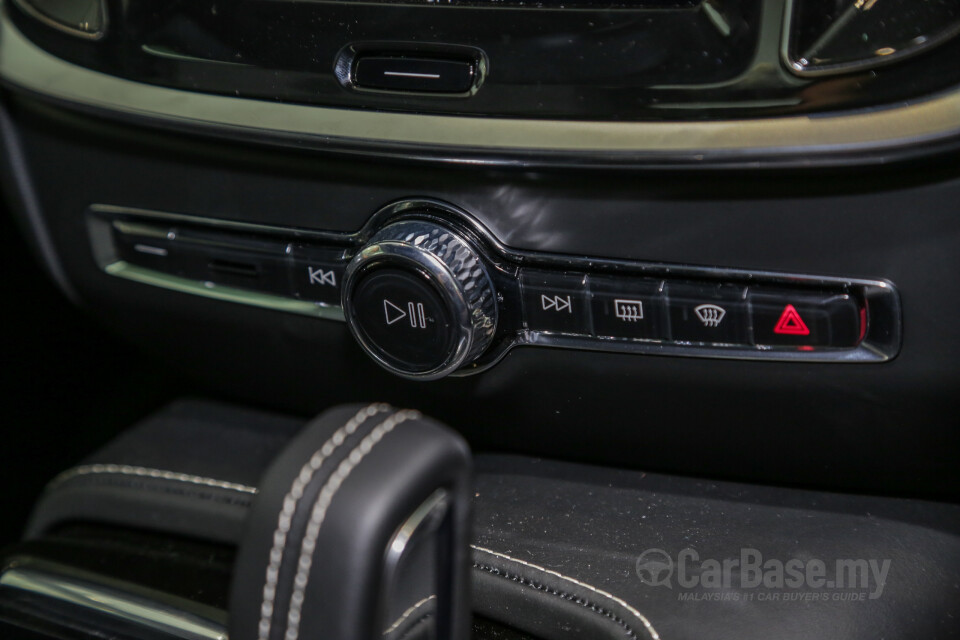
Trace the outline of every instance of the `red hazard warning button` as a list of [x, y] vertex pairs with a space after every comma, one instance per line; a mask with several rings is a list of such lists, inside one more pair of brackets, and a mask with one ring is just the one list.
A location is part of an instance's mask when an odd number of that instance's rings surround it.
[[791, 346], [807, 348], [851, 348], [858, 344], [861, 334], [861, 306], [856, 298], [844, 292], [822, 292], [754, 287], [748, 293], [754, 344], [758, 346]]
[[774, 333], [784, 335], [797, 335], [806, 336], [810, 334], [810, 331], [800, 315], [792, 304], [787, 304], [784, 309], [782, 314], [774, 329]]

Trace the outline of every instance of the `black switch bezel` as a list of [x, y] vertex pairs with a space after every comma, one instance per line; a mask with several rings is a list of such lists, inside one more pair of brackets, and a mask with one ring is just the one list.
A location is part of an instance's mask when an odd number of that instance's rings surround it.
[[[481, 49], [469, 46], [448, 44], [405, 42], [372, 41], [352, 43], [342, 48], [336, 56], [334, 64], [334, 74], [341, 86], [348, 91], [361, 93], [406, 95], [411, 97], [440, 98], [468, 98], [476, 94], [483, 84], [489, 71], [489, 61], [486, 55]], [[431, 91], [427, 89], [378, 87], [366, 85], [358, 80], [357, 73], [359, 61], [368, 58], [387, 58], [457, 63], [469, 65], [471, 72], [471, 83], [460, 91], [447, 90]]]
[[[895, 287], [890, 281], [621, 260], [523, 251], [505, 246], [475, 218], [451, 204], [430, 199], [414, 198], [394, 202], [377, 211], [358, 232], [348, 233], [245, 224], [167, 213], [128, 209], [109, 205], [92, 205], [88, 219], [94, 252], [100, 266], [111, 275], [199, 295], [340, 321], [345, 319], [341, 307], [281, 298], [249, 297], [235, 291], [202, 287], [190, 282], [151, 277], [140, 270], [129, 270], [116, 252], [109, 230], [111, 220], [151, 221], [169, 223], [186, 222], [292, 239], [318, 247], [339, 247], [344, 249], [343, 259], [346, 263], [376, 232], [394, 221], [409, 219], [429, 220], [458, 231], [483, 253], [498, 300], [499, 322], [490, 346], [475, 360], [452, 375], [468, 375], [492, 367], [513, 348], [523, 346], [561, 348], [632, 354], [644, 354], [728, 359], [837, 363], [883, 363], [898, 356], [902, 341], [901, 300]], [[851, 296], [864, 311], [863, 337], [855, 346], [722, 344], [682, 341], [665, 334], [648, 338], [624, 338], [597, 336], [595, 331], [580, 333], [537, 329], [527, 324], [522, 301], [521, 272], [525, 270], [566, 274], [575, 278], [624, 278], [661, 279], [669, 283], [725, 284], [813, 293], [835, 293]]]

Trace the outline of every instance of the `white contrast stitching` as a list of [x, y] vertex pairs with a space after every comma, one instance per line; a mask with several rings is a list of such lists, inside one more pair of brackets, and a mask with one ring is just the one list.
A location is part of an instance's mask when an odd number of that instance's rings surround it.
[[595, 593], [612, 601], [626, 609], [640, 621], [649, 633], [653, 640], [659, 640], [660, 636], [646, 617], [633, 607], [620, 598], [591, 585], [551, 570], [519, 559], [513, 558], [505, 554], [471, 544], [472, 549], [511, 561], [526, 567], [554, 576]]
[[286, 640], [298, 640], [301, 615], [313, 560], [313, 555], [320, 529], [333, 498], [338, 490], [354, 469], [382, 438], [403, 422], [420, 416], [419, 412], [404, 410], [394, 414], [375, 427], [349, 454], [327, 480], [321, 489], [313, 507], [308, 525], [301, 544], [300, 554], [287, 616]]
[[435, 594], [425, 597], [404, 611], [394, 623], [384, 631], [382, 635], [386, 636], [394, 631], [407, 619], [415, 612], [430, 601], [436, 600], [437, 596]]
[[92, 464], [79, 466], [65, 471], [54, 478], [48, 485], [48, 489], [76, 477], [99, 474], [111, 474], [168, 480], [203, 486], [223, 489], [256, 495], [259, 491], [256, 487], [188, 474], [138, 466], [111, 464]]
[[[300, 615], [317, 537], [331, 500], [339, 487], [357, 465], [383, 437], [402, 422], [419, 416], [418, 412], [402, 411], [390, 417], [366, 436], [340, 465], [323, 487], [311, 513], [311, 518], [301, 548], [301, 554], [294, 585], [295, 589], [288, 618], [287, 640], [298, 640]], [[261, 607], [260, 640], [268, 640], [277, 579], [291, 519], [304, 489], [325, 461], [366, 419], [389, 409], [389, 405], [375, 404], [364, 408], [334, 434], [311, 458], [302, 468], [286, 496], [274, 536], [274, 547], [271, 552], [264, 592], [264, 602]], [[78, 465], [61, 473], [48, 484], [48, 489], [79, 476], [102, 474], [113, 474], [173, 481], [257, 495], [259, 488], [210, 478], [160, 469], [127, 465], [109, 464]], [[537, 565], [471, 543], [471, 548], [559, 578], [604, 597], [622, 606], [640, 621], [654, 640], [659, 640], [660, 636], [646, 617], [622, 599], [594, 586]], [[389, 634], [418, 609], [437, 597], [432, 594], [407, 609], [382, 635]], [[272, 587], [269, 592], [269, 613], [267, 613], [268, 586], [272, 576]]]
[[310, 458], [301, 468], [284, 498], [282, 508], [278, 516], [278, 522], [273, 537], [273, 542], [265, 574], [258, 632], [258, 640], [268, 640], [270, 635], [276, 591], [280, 568], [286, 548], [288, 535], [295, 512], [304, 491], [326, 459], [343, 444], [346, 438], [354, 433], [366, 420], [375, 415], [390, 410], [389, 405], [377, 402], [362, 409], [332, 435]]

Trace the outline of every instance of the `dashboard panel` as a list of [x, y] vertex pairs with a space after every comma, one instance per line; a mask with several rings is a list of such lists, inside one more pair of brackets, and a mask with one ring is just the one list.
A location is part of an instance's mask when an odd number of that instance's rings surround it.
[[[131, 640], [464, 639], [766, 638], [957, 637], [960, 498], [960, 291], [960, 0], [381, 0], [11, 0], [0, 4], [0, 187], [22, 235], [6, 234], [5, 288], [17, 372], [4, 465], [12, 508], [33, 509], [20, 541], [0, 555], [0, 626], [9, 637], [47, 640], [120, 634]], [[23, 244], [66, 300], [56, 299]]]
[[[225, 394], [304, 414], [374, 393], [415, 402], [463, 431], [476, 447], [683, 473], [866, 490], [954, 494], [959, 482], [953, 463], [957, 336], [950, 319], [958, 310], [953, 281], [960, 228], [954, 223], [960, 103], [953, 76], [955, 7], [945, 0], [926, 7], [909, 29], [881, 30], [893, 6], [816, 13], [813, 0], [553, 5], [286, 3], [86, 3], [82, 16], [36, 0], [18, 0], [3, 13], [0, 70], [6, 89], [6, 172], [32, 242], [65, 294], [142, 347]], [[859, 25], [879, 49], [865, 49], [847, 36]]]
[[[110, 123], [20, 98], [11, 104], [26, 167], [44, 167], [31, 173], [39, 211], [32, 223], [51, 248], [52, 271], [63, 275], [62, 284], [95, 315], [154, 354], [234, 397], [258, 398], [267, 405], [309, 414], [335, 398], [364, 399], [373, 391], [389, 399], [415, 398], [425, 409], [458, 425], [477, 447], [675, 471], [874, 490], [952, 493], [957, 480], [952, 459], [957, 334], [945, 320], [958, 304], [949, 293], [957, 259], [953, 205], [960, 182], [953, 163], [932, 161], [909, 168], [784, 171], [599, 171], [504, 168], [448, 163], [413, 163], [338, 155], [324, 157]], [[682, 267], [730, 269], [739, 273], [779, 273], [890, 282], [899, 294], [903, 332], [899, 355], [883, 363], [760, 362], [520, 347], [510, 350], [495, 367], [478, 375], [424, 383], [404, 380], [384, 371], [362, 352], [343, 323], [210, 300], [119, 279], [104, 272], [91, 246], [88, 223], [91, 204], [108, 203], [122, 209], [171, 212], [196, 218], [347, 234], [360, 230], [385, 203], [425, 197], [468, 211], [497, 240], [514, 251]], [[583, 426], [590, 425], [590, 445], [584, 446]]]

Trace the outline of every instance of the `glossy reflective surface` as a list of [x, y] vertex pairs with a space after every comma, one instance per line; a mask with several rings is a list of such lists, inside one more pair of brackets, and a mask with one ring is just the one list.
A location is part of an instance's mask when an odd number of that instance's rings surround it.
[[25, 12], [46, 25], [76, 37], [95, 40], [103, 36], [106, 30], [108, 21], [104, 0], [14, 0], [18, 7]]
[[960, 0], [793, 0], [787, 27], [787, 60], [793, 70], [801, 74], [836, 74], [894, 63], [905, 57], [917, 54], [940, 45], [960, 33]]
[[[168, 1], [111, 4], [112, 28], [100, 42], [92, 43], [67, 36], [19, 13], [12, 17], [29, 38], [57, 56], [106, 73], [157, 85], [210, 93], [283, 102], [420, 113], [621, 121], [654, 120], [694, 120], [765, 116], [884, 104], [919, 96], [960, 82], [960, 45], [952, 41], [923, 58], [922, 74], [913, 60], [874, 72], [855, 73], [826, 81], [798, 78], [784, 64], [782, 45], [787, 0], [714, 0], [687, 5], [617, 8], [444, 5], [338, 2], [278, 2], [263, 0], [203, 0], [187, 3]], [[415, 91], [370, 92], [343, 81], [352, 70], [337, 67], [346, 50], [457, 60], [465, 48], [481, 52], [483, 85], [467, 93], [423, 95]]]

